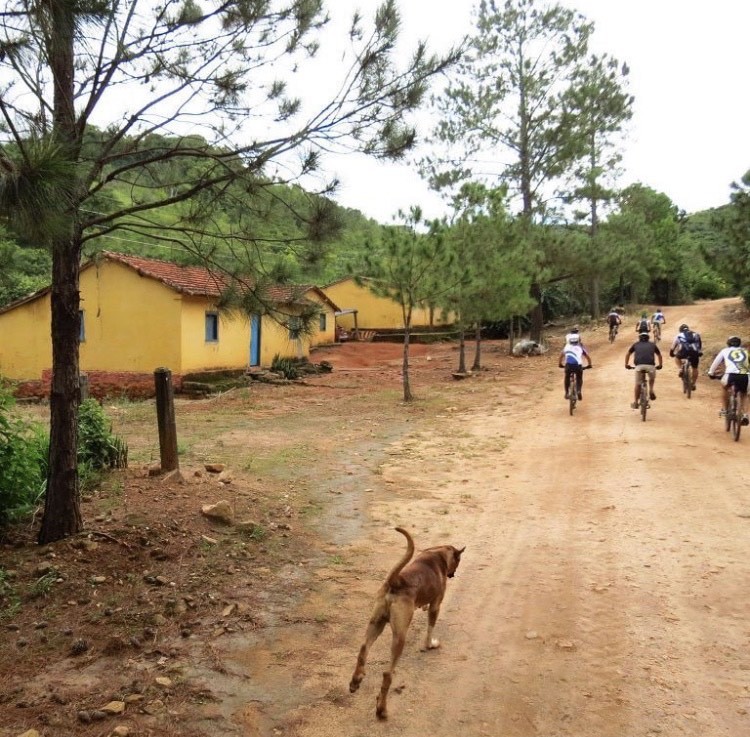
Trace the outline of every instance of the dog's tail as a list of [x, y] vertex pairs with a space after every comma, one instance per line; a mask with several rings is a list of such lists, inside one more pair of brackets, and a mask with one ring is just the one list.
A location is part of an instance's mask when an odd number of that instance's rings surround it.
[[415, 549], [414, 542], [408, 531], [398, 526], [396, 530], [407, 538], [407, 549], [403, 556], [393, 568], [388, 575], [386, 582], [388, 586], [392, 586], [396, 585], [398, 577], [401, 571], [411, 559]]

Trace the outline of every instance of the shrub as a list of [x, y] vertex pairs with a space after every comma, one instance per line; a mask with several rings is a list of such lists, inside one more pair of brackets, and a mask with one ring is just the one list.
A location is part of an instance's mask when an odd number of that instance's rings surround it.
[[[41, 426], [13, 416], [12, 411], [15, 404], [12, 395], [0, 386], [0, 524], [5, 524], [28, 515], [40, 502], [46, 489], [49, 449], [49, 436]], [[125, 441], [112, 433], [111, 427], [101, 406], [92, 398], [81, 403], [79, 410], [78, 469], [81, 489], [86, 489], [98, 480], [99, 472], [104, 469], [125, 468], [127, 464], [128, 449]]]
[[696, 299], [717, 299], [728, 296], [729, 291], [725, 282], [714, 274], [702, 274], [697, 279], [692, 288], [692, 296]]
[[127, 466], [127, 446], [123, 440], [112, 433], [112, 428], [105, 414], [103, 409], [95, 399], [87, 399], [82, 402], [79, 408], [78, 423], [78, 464], [86, 468], [96, 470], [122, 468]]
[[299, 364], [295, 359], [289, 358], [281, 358], [278, 353], [272, 358], [271, 370], [282, 375], [285, 379], [293, 380], [299, 378]]
[[13, 416], [11, 412], [15, 403], [8, 391], [0, 387], [0, 524], [4, 524], [27, 513], [38, 503], [46, 488], [46, 476], [49, 445], [48, 437], [41, 427]]

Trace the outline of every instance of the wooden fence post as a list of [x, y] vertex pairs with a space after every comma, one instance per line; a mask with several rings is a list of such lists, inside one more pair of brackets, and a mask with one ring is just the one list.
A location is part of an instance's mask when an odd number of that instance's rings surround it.
[[80, 374], [79, 377], [80, 402], [84, 402], [88, 399], [90, 395], [89, 390], [89, 380], [87, 374]]
[[179, 469], [176, 427], [174, 407], [174, 392], [171, 371], [164, 367], [155, 369], [154, 375], [155, 381], [157, 415], [160, 451], [161, 471], [167, 472]]

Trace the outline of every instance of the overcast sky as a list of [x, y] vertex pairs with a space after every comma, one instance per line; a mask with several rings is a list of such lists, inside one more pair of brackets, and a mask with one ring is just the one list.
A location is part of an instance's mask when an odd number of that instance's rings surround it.
[[[635, 96], [634, 115], [624, 154], [625, 173], [619, 186], [640, 182], [667, 195], [679, 208], [693, 212], [728, 203], [731, 184], [750, 169], [750, 99], [747, 76], [750, 65], [750, 0], [561, 0], [561, 4], [579, 11], [596, 25], [591, 50], [609, 53], [630, 65], [629, 91]], [[390, 222], [397, 209], [419, 204], [429, 217], [441, 215], [444, 209], [441, 200], [426, 188], [412, 166], [379, 163], [350, 155], [330, 162], [343, 183], [336, 200], [382, 222]], [[443, 50], [472, 28], [473, 0], [399, 0], [406, 39], [426, 38], [434, 50]], [[333, 1], [333, 13], [348, 16], [356, 6], [369, 16], [378, 0]]]

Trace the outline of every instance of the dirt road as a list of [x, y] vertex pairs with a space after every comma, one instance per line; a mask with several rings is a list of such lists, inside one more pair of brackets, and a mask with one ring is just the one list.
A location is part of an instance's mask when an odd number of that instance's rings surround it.
[[[343, 546], [332, 531], [329, 565], [321, 567], [308, 596], [277, 635], [225, 652], [229, 669], [248, 673], [248, 687], [233, 695], [233, 717], [243, 730], [308, 737], [363, 737], [367, 735], [549, 737], [635, 737], [641, 735], [737, 736], [750, 733], [750, 607], [748, 603], [750, 502], [745, 470], [750, 431], [737, 443], [732, 442], [717, 416], [719, 387], [702, 376], [692, 400], [683, 397], [673, 363], [667, 356], [656, 386], [657, 398], [645, 424], [629, 406], [633, 375], [622, 368], [633, 325], [628, 323], [612, 346], [602, 330], [583, 335], [596, 367], [585, 375], [584, 398], [573, 417], [569, 416], [554, 355], [526, 360], [528, 370], [481, 388], [489, 393], [483, 408], [441, 416], [430, 431], [407, 435], [389, 448], [386, 462], [368, 469], [355, 504], [339, 512], [341, 529], [358, 532]], [[374, 701], [391, 642], [388, 629], [373, 648], [367, 675], [358, 694], [349, 695], [347, 686], [369, 612], [370, 598], [403, 547], [396, 524], [412, 529], [419, 547], [451, 542], [468, 548], [456, 578], [451, 581], [436, 633], [443, 643], [439, 651], [419, 652], [427, 616], [418, 611], [394, 682], [386, 724], [375, 720]], [[666, 309], [665, 355], [675, 327], [684, 320], [702, 332], [708, 353], [724, 344], [730, 302]]]

